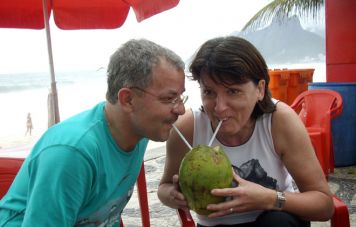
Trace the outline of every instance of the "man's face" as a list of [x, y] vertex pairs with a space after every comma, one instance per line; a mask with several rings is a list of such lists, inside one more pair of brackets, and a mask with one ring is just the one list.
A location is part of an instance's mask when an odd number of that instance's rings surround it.
[[134, 126], [134, 132], [139, 136], [146, 137], [154, 141], [163, 141], [167, 140], [173, 123], [177, 120], [178, 116], [185, 113], [184, 105], [181, 101], [180, 96], [185, 90], [185, 78], [184, 71], [178, 69], [162, 58], [160, 64], [154, 67], [152, 72], [153, 76], [153, 80], [151, 85], [143, 89], [139, 88], [143, 94], [135, 99], [132, 115], [132, 123]]

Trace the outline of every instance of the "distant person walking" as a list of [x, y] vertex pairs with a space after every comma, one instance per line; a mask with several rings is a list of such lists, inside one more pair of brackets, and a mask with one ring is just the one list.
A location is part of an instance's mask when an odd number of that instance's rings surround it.
[[29, 132], [30, 137], [32, 133], [33, 125], [31, 115], [31, 113], [28, 113], [27, 118], [26, 125], [27, 129], [25, 135], [26, 136]]

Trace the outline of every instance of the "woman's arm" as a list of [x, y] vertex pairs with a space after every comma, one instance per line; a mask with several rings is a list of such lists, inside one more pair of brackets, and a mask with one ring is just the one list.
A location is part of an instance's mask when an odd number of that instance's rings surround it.
[[273, 114], [272, 123], [272, 133], [275, 149], [278, 154], [296, 183], [301, 193], [285, 193], [286, 201], [283, 210], [287, 211], [302, 217], [308, 220], [315, 220], [324, 221], [330, 219], [333, 213], [333, 206], [332, 195], [330, 191], [325, 177], [316, 156], [307, 131], [299, 117], [289, 106], [283, 103], [277, 103], [277, 111]]
[[[180, 192], [178, 184], [178, 174], [181, 161], [186, 153], [190, 150], [173, 128], [166, 145], [166, 157], [164, 171], [163, 175], [161, 179], [157, 194], [162, 203], [172, 208], [187, 208], [187, 204], [182, 193]], [[192, 145], [194, 125], [193, 114], [191, 110], [187, 110], [183, 116], [180, 116], [178, 120], [175, 124], [176, 126], [184, 136], [188, 142]]]

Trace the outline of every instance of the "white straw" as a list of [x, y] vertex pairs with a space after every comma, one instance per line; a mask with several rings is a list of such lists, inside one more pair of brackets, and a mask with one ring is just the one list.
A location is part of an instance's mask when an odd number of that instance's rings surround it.
[[191, 151], [192, 149], [192, 147], [185, 138], [176, 126], [174, 124], [172, 125], [175, 130], [179, 135], [181, 138], [189, 148]]
[[211, 139], [208, 145], [209, 146], [211, 146], [212, 143], [215, 138], [218, 131], [221, 126], [221, 125], [223, 121], [224, 120], [220, 120], [220, 121]]

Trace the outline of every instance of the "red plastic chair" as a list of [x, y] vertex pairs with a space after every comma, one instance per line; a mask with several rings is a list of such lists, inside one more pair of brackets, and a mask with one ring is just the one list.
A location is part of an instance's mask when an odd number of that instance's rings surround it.
[[[310, 90], [302, 92], [295, 100], [291, 106], [299, 115], [307, 129], [317, 157], [326, 177], [330, 173], [334, 172], [334, 157], [332, 144], [331, 127], [331, 120], [340, 115], [342, 111], [342, 96], [337, 92], [332, 90], [322, 89], [318, 89], [316, 90]], [[334, 195], [333, 199], [335, 211], [331, 220], [331, 227], [349, 227], [350, 225], [348, 208], [344, 202]]]
[[350, 227], [350, 224], [348, 208], [342, 200], [335, 196], [333, 196], [334, 207], [335, 209], [333, 216], [331, 219], [331, 227]]
[[[145, 174], [145, 170], [144, 163], [142, 163], [140, 172], [136, 183], [137, 187], [138, 198], [141, 212], [141, 217], [142, 227], [150, 227], [150, 219], [148, 201], [147, 194], [147, 190]], [[121, 220], [120, 227], [124, 227], [124, 224], [122, 218]]]
[[0, 199], [6, 194], [15, 177], [21, 166], [24, 160], [23, 158], [10, 158], [0, 157]]
[[302, 92], [294, 101], [291, 106], [299, 115], [307, 129], [316, 153], [318, 159], [326, 177], [330, 174], [334, 172], [334, 157], [332, 141], [331, 126], [331, 120], [338, 116], [342, 113], [342, 97], [338, 92], [326, 89], [318, 89], [316, 90], [310, 90]]
[[196, 226], [194, 220], [191, 215], [189, 210], [177, 209], [176, 211], [178, 215], [179, 219], [180, 222], [182, 227], [194, 227]]
[[148, 203], [147, 192], [146, 180], [145, 175], [145, 171], [144, 164], [143, 162], [141, 168], [137, 181], [137, 188], [140, 208], [141, 210], [141, 214], [142, 226], [145, 227], [150, 227], [150, 220]]
[[[13, 181], [23, 162], [25, 158], [16, 158], [0, 157], [0, 199], [6, 194]], [[144, 163], [142, 163], [141, 169], [137, 181], [137, 187], [138, 191], [139, 203], [141, 211], [141, 218], [143, 227], [150, 227], [149, 209], [148, 205], [147, 192], [145, 174]], [[123, 220], [119, 226], [124, 227]]]

